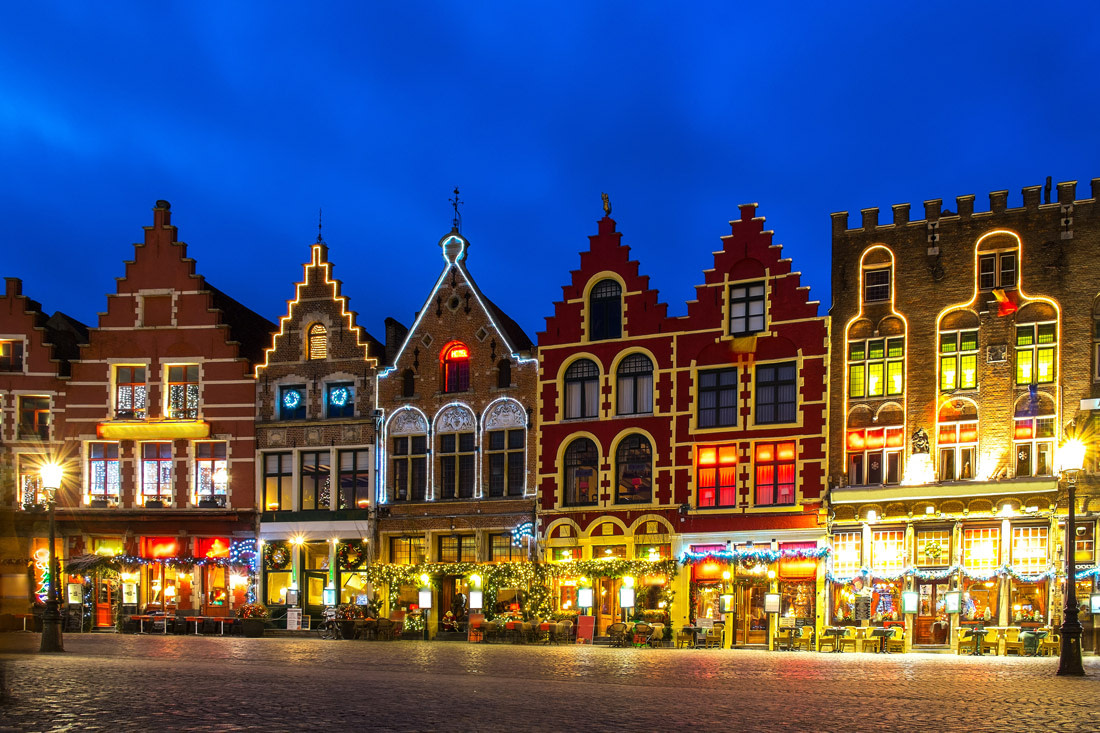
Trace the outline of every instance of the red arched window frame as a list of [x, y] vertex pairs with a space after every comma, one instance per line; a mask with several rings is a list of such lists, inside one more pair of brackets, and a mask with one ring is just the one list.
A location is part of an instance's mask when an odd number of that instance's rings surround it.
[[469, 390], [469, 367], [470, 353], [469, 349], [463, 342], [452, 342], [441, 352], [444, 389], [444, 393], [463, 392]]

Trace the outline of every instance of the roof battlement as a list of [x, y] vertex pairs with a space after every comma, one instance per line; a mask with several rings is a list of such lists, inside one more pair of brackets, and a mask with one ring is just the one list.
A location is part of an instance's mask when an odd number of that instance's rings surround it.
[[967, 221], [1005, 213], [1026, 212], [1035, 212], [1043, 210], [1060, 211], [1063, 206], [1093, 205], [1100, 199], [1100, 178], [1093, 178], [1090, 182], [1091, 196], [1087, 198], [1076, 198], [1078, 181], [1069, 181], [1056, 184], [1056, 198], [1048, 203], [1042, 203], [1043, 186], [1029, 186], [1022, 189], [1023, 206], [1009, 208], [1008, 203], [1009, 190], [994, 191], [989, 193], [989, 210], [975, 212], [974, 207], [976, 196], [972, 194], [957, 196], [955, 211], [943, 210], [943, 199], [924, 200], [924, 219], [910, 219], [911, 203], [896, 204], [892, 206], [893, 218], [892, 223], [879, 223], [879, 207], [860, 209], [861, 221], [859, 227], [849, 227], [849, 211], [831, 213], [834, 240], [850, 234], [858, 234], [909, 226], [926, 226], [931, 223], [943, 223]]

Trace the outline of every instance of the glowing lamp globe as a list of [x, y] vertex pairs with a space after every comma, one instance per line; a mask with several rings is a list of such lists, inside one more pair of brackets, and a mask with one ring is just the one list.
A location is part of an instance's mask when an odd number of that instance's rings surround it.
[[1086, 447], [1084, 443], [1078, 439], [1074, 438], [1066, 441], [1060, 448], [1059, 453], [1060, 468], [1062, 472], [1081, 471], [1084, 466], [1084, 459], [1086, 451]]

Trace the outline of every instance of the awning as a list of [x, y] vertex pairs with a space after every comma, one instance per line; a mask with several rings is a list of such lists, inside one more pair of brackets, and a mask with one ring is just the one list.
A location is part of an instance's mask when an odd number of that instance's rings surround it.
[[133, 439], [147, 440], [198, 439], [207, 438], [210, 434], [210, 424], [203, 421], [193, 420], [151, 420], [147, 421], [112, 421], [97, 424], [97, 434], [99, 438], [116, 440]]

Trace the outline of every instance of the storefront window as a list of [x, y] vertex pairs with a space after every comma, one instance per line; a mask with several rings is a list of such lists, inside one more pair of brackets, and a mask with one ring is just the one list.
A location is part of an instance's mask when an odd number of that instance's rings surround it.
[[[1087, 522], [1075, 521], [1075, 562], [1080, 563], [1093, 563], [1095, 556], [1095, 523], [1091, 521]], [[1064, 535], [1064, 524], [1061, 530]]]
[[1046, 621], [1047, 599], [1047, 582], [1029, 583], [1011, 580], [1011, 609], [1010, 616], [1012, 624], [1035, 623], [1042, 623]]
[[356, 603], [363, 604], [368, 600], [367, 588], [368, 584], [367, 576], [364, 573], [344, 571], [340, 573], [340, 604]]
[[880, 581], [875, 583], [872, 588], [872, 622], [878, 624], [902, 620], [901, 607], [902, 580], [895, 581]]
[[560, 562], [567, 562], [581, 559], [582, 555], [582, 548], [568, 547], [561, 547], [557, 548], [553, 548], [552, 555], [553, 561]]
[[596, 547], [593, 548], [593, 559], [609, 559], [614, 558], [623, 559], [627, 558], [626, 545], [608, 545], [610, 546]]
[[985, 527], [983, 528], [968, 528], [963, 530], [963, 564], [966, 569], [974, 571], [991, 572], [1000, 564], [1000, 527]]
[[720, 592], [720, 585], [715, 582], [710, 583], [699, 583], [695, 607], [695, 619], [721, 619], [719, 600]]
[[848, 583], [834, 583], [832, 589], [832, 623], [850, 625], [858, 625], [859, 621], [870, 618], [871, 606], [871, 589], [865, 584], [863, 576], [857, 576]]
[[635, 556], [637, 559], [653, 561], [667, 559], [671, 558], [671, 545], [667, 544], [659, 544], [655, 545], [635, 545]]
[[807, 581], [784, 582], [780, 583], [781, 601], [781, 613], [783, 617], [796, 619], [796, 625], [804, 625], [800, 621], [812, 625], [815, 617], [815, 585], [814, 581]]
[[390, 559], [393, 564], [410, 565], [419, 564], [425, 561], [425, 554], [424, 539], [420, 537], [395, 537], [390, 539]]
[[839, 575], [852, 575], [860, 570], [862, 561], [861, 554], [862, 533], [857, 531], [837, 532], [833, 534], [833, 564], [834, 572]]
[[286, 603], [286, 592], [292, 583], [291, 572], [287, 571], [268, 571], [266, 574], [266, 593], [267, 603], [273, 605], [280, 605]]
[[973, 623], [982, 622], [986, 624], [994, 623], [998, 619], [999, 597], [999, 582], [996, 577], [989, 580], [976, 580], [968, 579], [964, 580], [960, 619], [964, 623], [969, 622]]
[[1032, 573], [1044, 571], [1048, 565], [1047, 554], [1047, 546], [1048, 528], [1043, 526], [1012, 527], [1011, 563], [1018, 572]]
[[916, 563], [917, 567], [941, 566], [950, 564], [951, 551], [951, 532], [947, 529], [940, 530], [921, 530], [916, 532]]
[[904, 530], [876, 530], [873, 532], [872, 563], [873, 567], [878, 570], [900, 570], [904, 565]]

